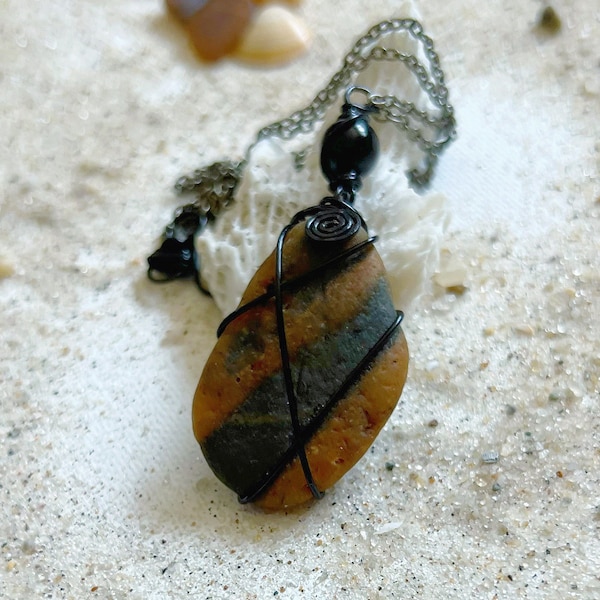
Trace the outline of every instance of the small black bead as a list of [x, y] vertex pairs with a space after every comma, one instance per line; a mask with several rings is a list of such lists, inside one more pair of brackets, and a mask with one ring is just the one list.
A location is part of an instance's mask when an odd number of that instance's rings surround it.
[[197, 208], [193, 205], [186, 205], [180, 209], [175, 218], [166, 228], [162, 245], [148, 259], [148, 276], [152, 281], [161, 282], [198, 275], [199, 259], [195, 254], [194, 241], [195, 236], [205, 228], [208, 220], [206, 215], [200, 214]]
[[193, 236], [183, 242], [172, 237], [165, 239], [160, 248], [151, 255], [148, 259], [148, 275], [150, 279], [157, 282], [168, 281], [178, 278], [190, 277], [195, 274], [196, 270], [194, 258]]
[[379, 144], [376, 134], [369, 124], [367, 112], [363, 109], [350, 104], [344, 104], [340, 118], [326, 131], [323, 141], [321, 155], [321, 167], [325, 176], [329, 181], [331, 190], [337, 192], [340, 188], [353, 194], [362, 186], [361, 178], [371, 170], [378, 156]]

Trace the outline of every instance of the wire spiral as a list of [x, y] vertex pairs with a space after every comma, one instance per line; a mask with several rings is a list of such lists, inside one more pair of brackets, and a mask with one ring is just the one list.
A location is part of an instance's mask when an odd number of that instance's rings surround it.
[[349, 239], [358, 232], [361, 226], [361, 220], [359, 215], [353, 210], [341, 207], [324, 207], [306, 222], [306, 235], [315, 242], [340, 242]]

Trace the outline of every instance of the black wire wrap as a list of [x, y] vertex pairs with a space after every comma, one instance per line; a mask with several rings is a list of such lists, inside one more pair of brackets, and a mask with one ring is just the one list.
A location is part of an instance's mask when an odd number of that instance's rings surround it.
[[[292, 428], [293, 442], [274, 467], [247, 492], [238, 496], [238, 500], [242, 503], [252, 502], [265, 492], [285, 467], [295, 456], [299, 458], [307, 484], [314, 498], [320, 499], [323, 495], [315, 483], [306, 454], [306, 444], [319, 428], [335, 406], [348, 392], [370, 366], [401, 324], [404, 314], [397, 310], [396, 317], [383, 334], [348, 375], [336, 392], [332, 395], [308, 425], [301, 427], [298, 415], [298, 403], [293, 381], [285, 325], [285, 319], [283, 303], [283, 292], [308, 281], [326, 269], [361, 253], [377, 239], [374, 235], [347, 248], [314, 269], [295, 278], [284, 281], [283, 249], [286, 238], [291, 229], [303, 220], [309, 219], [307, 225], [322, 214], [329, 218], [331, 211], [347, 211], [355, 220], [354, 213], [358, 216], [359, 229], [365, 223], [354, 208], [343, 203], [339, 203], [328, 197], [318, 206], [309, 208], [299, 212], [281, 232], [278, 238], [276, 249], [275, 279], [269, 290], [241, 306], [225, 318], [218, 328], [217, 335], [222, 335], [227, 326], [249, 310], [265, 303], [274, 298], [278, 338], [281, 358], [285, 392]], [[332, 203], [345, 205], [332, 208]], [[307, 238], [314, 243], [322, 243], [312, 240], [307, 233]], [[350, 236], [346, 235], [339, 238], [343, 240]]]

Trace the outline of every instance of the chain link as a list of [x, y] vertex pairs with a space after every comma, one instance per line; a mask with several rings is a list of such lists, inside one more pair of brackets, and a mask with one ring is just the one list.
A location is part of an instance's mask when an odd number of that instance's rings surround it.
[[222, 161], [197, 169], [191, 174], [180, 177], [175, 184], [175, 189], [179, 194], [192, 193], [196, 194], [196, 200], [193, 204], [201, 215], [215, 217], [229, 204], [233, 201], [235, 190], [243, 172], [244, 162]]
[[[420, 23], [412, 19], [390, 19], [377, 24], [358, 40], [344, 58], [341, 68], [307, 106], [282, 119], [260, 129], [255, 140], [247, 149], [243, 161], [224, 161], [196, 170], [191, 174], [180, 178], [174, 186], [179, 193], [194, 193], [197, 197], [195, 204], [199, 214], [215, 216], [233, 200], [236, 187], [250, 158], [252, 150], [260, 141], [274, 137], [286, 140], [313, 130], [339, 96], [342, 90], [348, 87], [354, 77], [374, 62], [385, 61], [403, 64], [414, 76], [434, 107], [434, 113], [419, 109], [411, 102], [399, 99], [393, 95], [369, 95], [369, 103], [376, 111], [373, 116], [378, 120], [392, 122], [423, 150], [425, 157], [424, 168], [409, 173], [412, 180], [416, 185], [425, 185], [430, 181], [438, 156], [455, 135], [454, 109], [448, 101], [448, 91], [444, 82], [444, 75], [432, 39], [425, 34]], [[406, 33], [420, 44], [426, 61], [423, 65], [414, 55], [405, 53], [396, 49], [375, 45], [379, 40], [395, 33]]]

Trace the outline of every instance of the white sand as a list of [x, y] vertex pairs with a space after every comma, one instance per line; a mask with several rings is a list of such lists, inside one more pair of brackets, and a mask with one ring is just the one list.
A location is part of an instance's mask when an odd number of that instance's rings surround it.
[[1, 195], [0, 216], [0, 434], [4, 442], [0, 456], [0, 597], [7, 598], [386, 598], [600, 598], [600, 344], [599, 203], [600, 13], [597, 3], [566, 0], [556, 5], [564, 26], [556, 37], [541, 37], [533, 31], [539, 3], [510, 0], [501, 3], [429, 1], [420, 6], [427, 32], [436, 39], [459, 122], [459, 138], [443, 157], [432, 189], [448, 196], [453, 222], [446, 244], [448, 261], [466, 271], [463, 296], [435, 293], [408, 310], [404, 327], [413, 353], [409, 380], [398, 409], [368, 455], [323, 500], [301, 513], [268, 515], [243, 505], [212, 476], [191, 433], [190, 400], [221, 316], [215, 305], [186, 282], [156, 287], [145, 279], [145, 260], [177, 202], [170, 185], [184, 171], [242, 151], [258, 127], [305, 104], [332, 73], [352, 41], [371, 24], [394, 13], [397, 1], [305, 0], [302, 11], [316, 35], [310, 54], [288, 67], [266, 72], [228, 62], [209, 70], [198, 65], [159, 0], [6, 1], [0, 2]]

